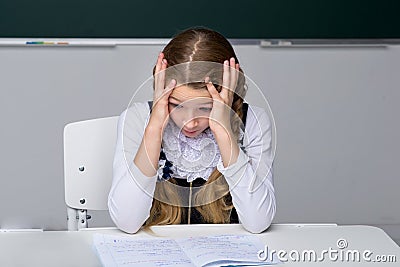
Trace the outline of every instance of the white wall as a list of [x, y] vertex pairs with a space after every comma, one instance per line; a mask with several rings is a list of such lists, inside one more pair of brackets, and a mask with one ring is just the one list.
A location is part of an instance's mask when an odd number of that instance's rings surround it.
[[[341, 224], [369, 224], [381, 226], [395, 239], [400, 239], [399, 185], [398, 162], [400, 127], [397, 116], [400, 112], [398, 102], [400, 98], [400, 46], [365, 48], [264, 48], [254, 45], [236, 45], [236, 50], [244, 72], [262, 89], [272, 109], [277, 128], [277, 152], [275, 164], [275, 183], [278, 206], [278, 211], [275, 222], [335, 222]], [[0, 117], [2, 124], [0, 135], [0, 224], [2, 228], [40, 228], [55, 230], [66, 228], [66, 215], [64, 199], [62, 128], [69, 122], [100, 117], [118, 115], [128, 104], [134, 91], [149, 77], [158, 52], [162, 49], [162, 45], [127, 45], [112, 47], [75, 47], [65, 48], [43, 47], [0, 47]], [[92, 212], [93, 219], [89, 222], [92, 226], [111, 225], [107, 212]], [[258, 105], [265, 105], [259, 98], [251, 86], [248, 101]]]

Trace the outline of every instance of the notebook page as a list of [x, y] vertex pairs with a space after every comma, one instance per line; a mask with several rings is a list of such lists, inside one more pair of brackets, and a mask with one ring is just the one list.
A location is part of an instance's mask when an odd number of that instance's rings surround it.
[[273, 262], [269, 261], [262, 261], [258, 259], [258, 251], [264, 249], [264, 244], [256, 236], [248, 235], [218, 235], [216, 236], [207, 236], [186, 238], [176, 239], [177, 243], [181, 246], [183, 250], [193, 262], [197, 266], [208, 266], [237, 265], [266, 265], [279, 263], [276, 261]]
[[191, 267], [195, 266], [182, 250], [175, 240], [171, 239], [157, 238], [146, 238], [125, 237], [101, 234], [95, 234], [93, 240], [95, 248], [103, 266], [110, 267], [124, 266], [147, 267], [168, 267], [172, 266], [177, 267]]

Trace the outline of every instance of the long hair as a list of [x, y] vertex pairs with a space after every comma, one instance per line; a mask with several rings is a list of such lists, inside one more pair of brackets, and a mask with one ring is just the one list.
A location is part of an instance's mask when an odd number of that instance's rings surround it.
[[[163, 50], [164, 55], [168, 62], [168, 68], [184, 63], [201, 61], [208, 62], [212, 62], [221, 64], [232, 57], [234, 57], [237, 64], [239, 61], [232, 46], [226, 38], [218, 32], [202, 27], [190, 28], [176, 35], [166, 46]], [[216, 168], [211, 174], [204, 186], [199, 189], [194, 196], [194, 203], [204, 203], [195, 207], [200, 213], [206, 222], [213, 223], [229, 223], [230, 217], [230, 213], [233, 207], [228, 185], [223, 175]], [[172, 178], [166, 181], [157, 182], [156, 188], [150, 215], [145, 224], [146, 228], [153, 225], [170, 224], [177, 224], [181, 223], [183, 210], [180, 204], [181, 202], [179, 194], [173, 185], [177, 185], [175, 179]], [[242, 109], [243, 99], [246, 93], [245, 79], [243, 71], [240, 67], [240, 72], [231, 107], [235, 114], [231, 118], [232, 131], [237, 139], [240, 129], [240, 125], [243, 118]], [[219, 93], [222, 88], [222, 71], [220, 74], [212, 78], [213, 83]], [[193, 82], [186, 85], [194, 89], [207, 89], [205, 83], [197, 82]], [[170, 204], [163, 202], [157, 199], [168, 199]], [[211, 190], [206, 186], [212, 184], [212, 190]], [[190, 75], [190, 70], [183, 75]], [[153, 75], [155, 75], [155, 66], [153, 70]]]

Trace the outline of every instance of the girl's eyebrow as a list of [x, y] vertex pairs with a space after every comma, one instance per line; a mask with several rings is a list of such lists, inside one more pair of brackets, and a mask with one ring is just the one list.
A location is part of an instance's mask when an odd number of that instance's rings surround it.
[[213, 101], [212, 100], [207, 102], [201, 103], [199, 103], [203, 105], [204, 104], [213, 104]]
[[168, 97], [176, 100], [180, 102], [183, 102], [181, 100], [173, 96], [170, 96]]
[[[169, 96], [169, 98], [171, 98], [179, 102], [185, 102], [173, 96]], [[207, 102], [201, 103], [198, 104], [213, 104], [213, 101], [211, 100], [207, 100]]]

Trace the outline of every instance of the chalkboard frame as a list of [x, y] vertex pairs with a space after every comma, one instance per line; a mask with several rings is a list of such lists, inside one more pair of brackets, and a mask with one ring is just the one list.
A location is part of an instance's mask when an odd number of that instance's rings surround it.
[[62, 2], [51, 0], [2, 0], [0, 4], [0, 38], [170, 38], [180, 31], [193, 26], [201, 26], [211, 28], [220, 32], [230, 39], [381, 39], [400, 39], [400, 26], [397, 13], [400, 8], [400, 1], [394, 0], [282, 0], [213, 1], [209, 0], [197, 1], [182, 0], [168, 1], [87, 0], [87, 1], [70, 0]]

